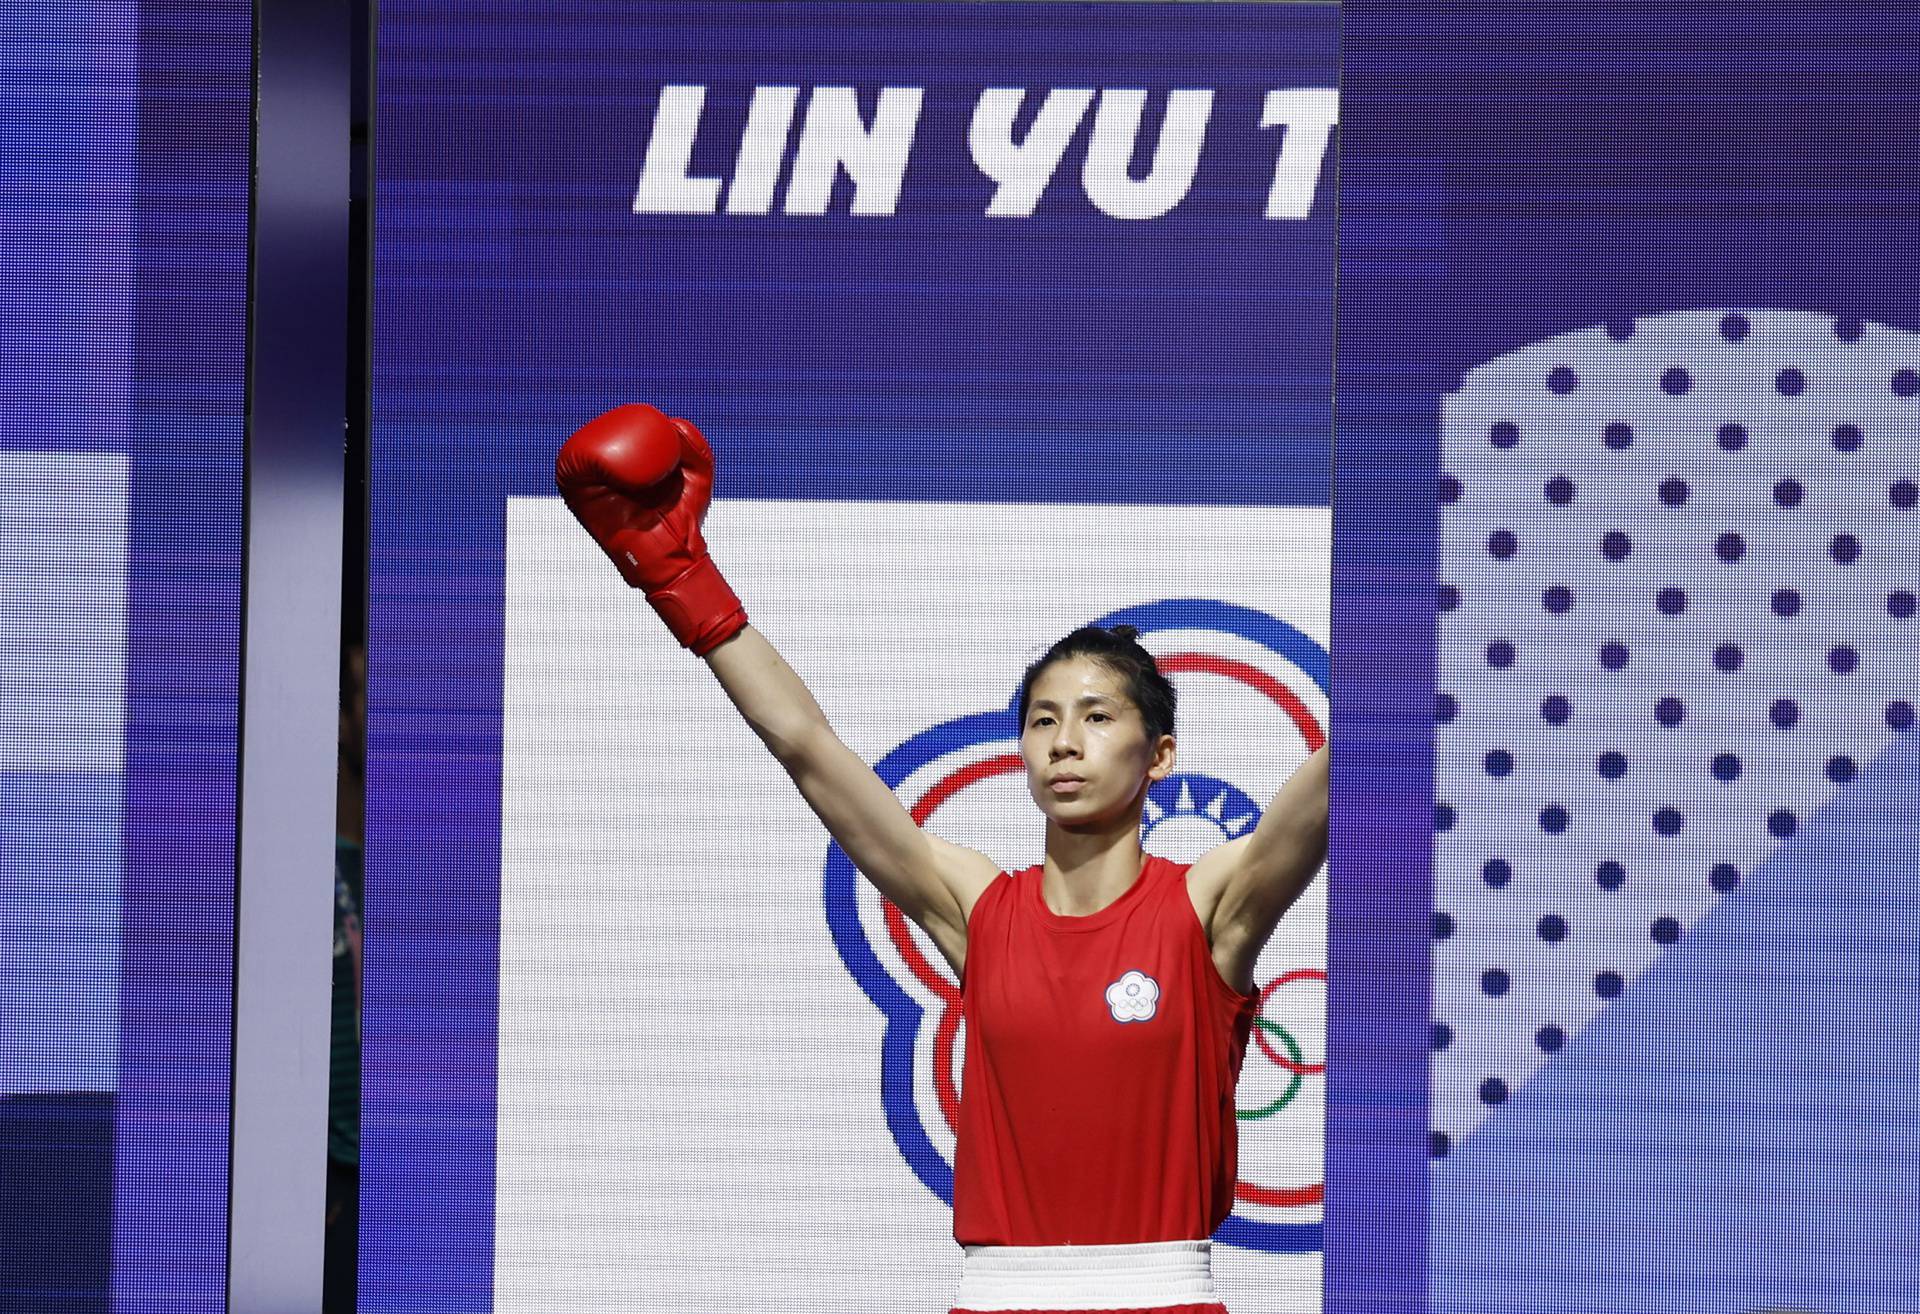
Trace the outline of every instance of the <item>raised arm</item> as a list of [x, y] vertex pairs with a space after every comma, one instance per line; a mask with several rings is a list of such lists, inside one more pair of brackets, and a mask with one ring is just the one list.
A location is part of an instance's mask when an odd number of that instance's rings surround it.
[[556, 461], [556, 482], [569, 507], [632, 586], [640, 590], [682, 644], [705, 658], [732, 702], [796, 783], [806, 801], [866, 877], [930, 935], [957, 972], [964, 963], [967, 918], [980, 892], [999, 873], [991, 859], [923, 831], [872, 769], [841, 742], [803, 682], [767, 640], [748, 625], [744, 609], [710, 558], [701, 530], [713, 479], [713, 452], [695, 426], [646, 406], [623, 406], [589, 423], [567, 440]]
[[964, 963], [967, 918], [977, 897], [999, 872], [995, 863], [983, 855], [930, 834], [916, 824], [890, 788], [840, 740], [803, 682], [766, 638], [749, 626], [708, 653], [707, 662], [734, 705], [796, 784], [804, 799], [859, 869], [889, 899], [928, 933], [957, 972]]
[[1329, 820], [1329, 748], [1323, 745], [1287, 780], [1251, 834], [1224, 843], [1200, 858], [1188, 873], [1189, 891], [1209, 937], [1215, 962], [1227, 982], [1243, 991], [1251, 989], [1256, 961], [1279, 921], [1311, 882], [1326, 858]]

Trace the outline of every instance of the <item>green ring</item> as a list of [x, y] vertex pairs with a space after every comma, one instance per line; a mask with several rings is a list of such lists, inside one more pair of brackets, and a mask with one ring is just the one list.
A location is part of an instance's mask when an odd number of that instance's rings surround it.
[[[1267, 1105], [1255, 1110], [1242, 1110], [1236, 1107], [1235, 1115], [1238, 1120], [1253, 1120], [1268, 1117], [1278, 1112], [1294, 1098], [1302, 1085], [1303, 1075], [1295, 1070], [1291, 1074], [1292, 1080], [1286, 1091]], [[1254, 1023], [1270, 1035], [1277, 1037], [1296, 1065], [1303, 1061], [1303, 1052], [1288, 1031], [1280, 1025], [1263, 1018], [1256, 1018]]]

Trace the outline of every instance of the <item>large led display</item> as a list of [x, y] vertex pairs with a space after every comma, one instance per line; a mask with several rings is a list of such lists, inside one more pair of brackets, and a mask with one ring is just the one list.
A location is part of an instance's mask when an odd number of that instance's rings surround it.
[[[957, 984], [928, 944], [860, 879], [699, 663], [676, 647], [553, 496], [552, 458], [569, 431], [612, 404], [645, 400], [701, 424], [719, 456], [708, 542], [754, 620], [800, 671], [841, 733], [928, 827], [1015, 868], [1039, 860], [1042, 826], [1009, 762], [1019, 672], [1054, 638], [1087, 621], [1135, 625], [1181, 692], [1180, 765], [1149, 800], [1146, 847], [1183, 861], [1248, 828], [1328, 728], [1332, 239], [1337, 10], [1322, 6], [612, 5], [482, 15], [398, 3], [381, 9], [361, 1295], [373, 1310], [936, 1309], [951, 1301], [961, 1255], [950, 1239], [954, 1103], [964, 1088]], [[1215, 1263], [1234, 1309], [1318, 1310], [1325, 1191], [1327, 909], [1323, 882], [1288, 917], [1258, 967], [1262, 1006], [1239, 1089], [1240, 1178]]]
[[1920, 401], [1920, 271], [1909, 236], [1920, 189], [1920, 102], [1904, 69], [1874, 54], [1920, 46], [1910, 7], [1667, 4], [1658, 8], [1381, 3], [1347, 9], [1340, 352], [1340, 511], [1380, 526], [1366, 487], [1398, 488], [1413, 508], [1378, 600], [1397, 627], [1336, 608], [1336, 643], [1391, 651], [1370, 707], [1379, 738], [1433, 764], [1430, 790], [1381, 773], [1379, 865], [1431, 869], [1430, 975], [1408, 964], [1403, 987], [1431, 999], [1424, 1209], [1381, 1216], [1381, 1245], [1425, 1257], [1376, 1274], [1378, 1299], [1448, 1314], [1565, 1311], [1907, 1310], [1916, 1307], [1913, 1183], [1920, 1174], [1920, 1103], [1905, 1058], [1920, 1037], [1920, 992], [1913, 970], [1920, 773], [1914, 734]]
[[10, 144], [1, 169], [9, 217], [0, 251], [9, 304], [0, 343], [0, 992], [0, 1302], [20, 1310], [214, 1310], [224, 1307], [231, 1013], [251, 30], [249, 6], [229, 4], [52, 3], [11, 18], [4, 77]]

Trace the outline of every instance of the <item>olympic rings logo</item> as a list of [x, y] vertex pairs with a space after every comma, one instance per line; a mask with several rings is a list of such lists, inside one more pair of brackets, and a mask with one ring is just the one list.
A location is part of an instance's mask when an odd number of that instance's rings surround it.
[[[1277, 976], [1262, 988], [1253, 1027], [1253, 1037], [1257, 1047], [1271, 1063], [1289, 1073], [1289, 1083], [1280, 1096], [1255, 1109], [1236, 1109], [1236, 1117], [1243, 1121], [1261, 1120], [1278, 1113], [1295, 1099], [1308, 1076], [1316, 1076], [1325, 1074], [1325, 1063], [1307, 1063], [1298, 1042], [1286, 1027], [1263, 1016], [1267, 1003], [1280, 987], [1302, 980], [1317, 980], [1324, 986], [1328, 974], [1321, 969], [1295, 969]], [[1274, 1048], [1275, 1041], [1288, 1052], [1283, 1055]]]

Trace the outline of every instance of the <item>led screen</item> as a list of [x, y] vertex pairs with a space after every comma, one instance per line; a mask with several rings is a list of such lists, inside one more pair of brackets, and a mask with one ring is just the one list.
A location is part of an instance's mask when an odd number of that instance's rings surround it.
[[10, 303], [0, 337], [0, 950], [0, 1305], [19, 1310], [210, 1310], [224, 1307], [243, 418], [251, 13], [234, 4], [52, 3], [13, 18], [3, 58], [9, 146], [1, 171], [9, 214], [0, 259]]
[[[1180, 769], [1149, 801], [1146, 846], [1184, 860], [1247, 828], [1328, 728], [1333, 179], [1337, 10], [1316, 6], [641, 5], [461, 15], [403, 3], [381, 9], [361, 1300], [378, 1309], [945, 1309], [959, 1272], [950, 1208], [959, 1018], [956, 982], [857, 875], [699, 663], [675, 647], [554, 496], [553, 456], [571, 429], [616, 403], [645, 400], [701, 424], [719, 455], [708, 543], [754, 619], [808, 681], [837, 728], [930, 828], [1017, 868], [1039, 860], [1040, 820], [1008, 764], [1019, 672], [1053, 639], [1083, 622], [1132, 623], [1173, 673], [1182, 701]], [[1241, 1176], [1215, 1265], [1236, 1309], [1319, 1310], [1326, 1094], [1327, 914], [1323, 883], [1289, 917], [1259, 965], [1263, 1007], [1240, 1086]]]
[[1380, 4], [1346, 10], [1339, 437], [1342, 516], [1351, 472], [1415, 506], [1381, 610], [1420, 621], [1421, 644], [1352, 617], [1336, 644], [1395, 648], [1374, 706], [1380, 740], [1433, 764], [1419, 798], [1394, 785], [1371, 863], [1431, 870], [1430, 962], [1405, 969], [1404, 986], [1430, 997], [1424, 1209], [1393, 1216], [1391, 1245], [1424, 1251], [1424, 1261], [1374, 1275], [1379, 1298], [1436, 1312], [1914, 1310], [1913, 1182], [1920, 1176], [1920, 1108], [1906, 1063], [1920, 1011], [1913, 970], [1916, 860], [1915, 484], [1920, 468], [1920, 276], [1908, 232], [1920, 190], [1920, 107], [1906, 73], [1873, 52], [1915, 49], [1914, 14], [1900, 7], [1673, 4], [1638, 13], [1573, 6]]

